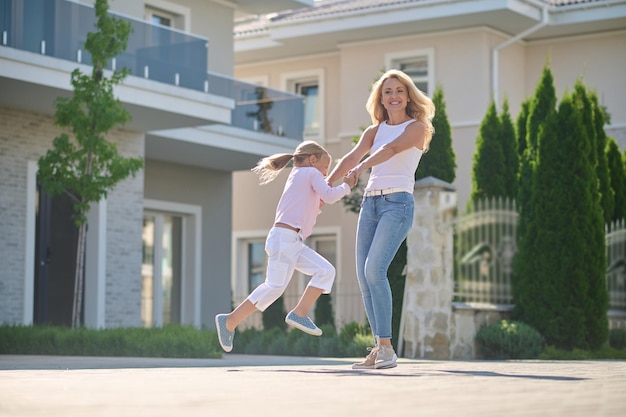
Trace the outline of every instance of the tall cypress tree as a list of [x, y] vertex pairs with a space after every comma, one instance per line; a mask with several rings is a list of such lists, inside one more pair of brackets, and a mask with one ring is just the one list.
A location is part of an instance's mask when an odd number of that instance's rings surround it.
[[525, 258], [533, 261], [524, 265], [523, 272], [530, 274], [526, 277], [524, 290], [516, 294], [516, 301], [522, 308], [517, 311], [521, 320], [539, 330], [546, 338], [547, 342], [561, 348], [598, 348], [606, 339], [608, 328], [606, 321], [606, 289], [604, 285], [604, 267], [603, 222], [599, 204], [595, 169], [590, 163], [591, 144], [583, 124], [581, 97], [566, 95], [561, 102], [558, 112], [550, 112], [539, 132], [537, 152], [538, 161], [529, 203], [530, 211], [538, 214], [528, 226], [525, 234], [524, 245]]
[[431, 176], [450, 183], [454, 182], [456, 166], [455, 155], [452, 145], [451, 127], [447, 116], [443, 88], [439, 86], [435, 89], [432, 100], [436, 110], [432, 121], [435, 132], [428, 152], [423, 155], [415, 175], [415, 180]]
[[[584, 96], [588, 98], [588, 106], [593, 117], [591, 127], [593, 131], [594, 147], [594, 153], [597, 157], [596, 166], [596, 174], [598, 178], [598, 184], [600, 196], [601, 207], [603, 211], [604, 219], [604, 223], [609, 223], [614, 216], [615, 202], [615, 195], [610, 183], [610, 175], [605, 151], [607, 142], [607, 137], [604, 128], [606, 117], [605, 111], [600, 107], [596, 93], [589, 93]], [[576, 91], [582, 95], [586, 90], [580, 81], [576, 85]]]
[[539, 131], [541, 126], [545, 121], [549, 113], [555, 110], [557, 101], [553, 77], [550, 67], [546, 65], [543, 70], [541, 79], [535, 91], [535, 94], [528, 106], [528, 116], [526, 120], [525, 131], [525, 148], [521, 157], [520, 180], [518, 187], [518, 206], [523, 210], [530, 198], [530, 191], [532, 188], [532, 177], [531, 173], [534, 169], [536, 158], [536, 151]]
[[[514, 260], [514, 273], [512, 279], [512, 286], [515, 305], [513, 316], [523, 321], [534, 322], [532, 306], [532, 302], [543, 295], [538, 293], [537, 284], [538, 277], [534, 258], [537, 239], [535, 218], [533, 207], [530, 203], [535, 176], [536, 149], [540, 130], [545, 131], [544, 135], [552, 134], [556, 120], [556, 95], [551, 70], [547, 65], [542, 72], [542, 77], [536, 88], [534, 96], [527, 101], [528, 113], [525, 121], [521, 116], [518, 120], [518, 126], [524, 126], [525, 136], [518, 141], [525, 144], [521, 157], [517, 199], [517, 206], [520, 213], [518, 223], [517, 244], [518, 250]], [[552, 126], [546, 126], [550, 122]], [[543, 315], [538, 311], [539, 316]]]
[[517, 149], [517, 144], [514, 126], [509, 111], [508, 100], [504, 100], [502, 111], [500, 115], [500, 125], [501, 129], [500, 140], [503, 152], [505, 165], [503, 174], [505, 190], [503, 196], [512, 199], [517, 198], [517, 180], [519, 160]]
[[[574, 111], [579, 114], [572, 116], [579, 119], [578, 124], [571, 123], [572, 129], [578, 129], [581, 123], [585, 128], [587, 121], [586, 116], [590, 113], [601, 122], [600, 126], [594, 123], [587, 138], [588, 144], [587, 153], [583, 153], [581, 160], [581, 169], [571, 173], [581, 175], [585, 155], [589, 168], [588, 178], [589, 188], [588, 195], [577, 195], [578, 189], [572, 189], [570, 204], [579, 203], [574, 224], [580, 224], [583, 235], [581, 240], [583, 245], [577, 258], [576, 273], [580, 273], [585, 292], [580, 302], [585, 320], [585, 337], [576, 347], [598, 349], [605, 343], [608, 337], [608, 293], [606, 285], [605, 209], [610, 210], [612, 216], [614, 199], [602, 197], [612, 194], [608, 178], [608, 170], [604, 151], [606, 139], [603, 129], [604, 124], [598, 107], [594, 105], [581, 82], [577, 82], [572, 97]], [[601, 175], [607, 177], [600, 180], [598, 166], [602, 166]], [[601, 136], [602, 149], [598, 149], [599, 136]], [[568, 139], [577, 140], [573, 135], [568, 135]], [[560, 133], [565, 136], [566, 132], [564, 128]], [[602, 204], [610, 204], [604, 208]], [[596, 161], [592, 160], [595, 155]]]
[[607, 143], [606, 152], [607, 164], [609, 168], [610, 178], [610, 184], [615, 196], [613, 216], [611, 221], [616, 221], [621, 219], [626, 220], [626, 160], [623, 160], [618, 144], [613, 138], [609, 137]]
[[472, 177], [472, 188], [470, 200], [474, 202], [485, 197], [496, 197], [505, 195], [505, 183], [503, 174], [505, 169], [505, 159], [500, 137], [501, 133], [501, 127], [494, 102], [492, 101], [481, 124], [478, 137], [476, 143], [476, 151], [473, 158]]

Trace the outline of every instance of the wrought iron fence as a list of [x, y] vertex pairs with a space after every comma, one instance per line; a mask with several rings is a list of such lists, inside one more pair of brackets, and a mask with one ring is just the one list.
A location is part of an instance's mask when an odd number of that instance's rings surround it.
[[606, 278], [607, 280], [607, 287], [609, 295], [609, 309], [616, 310], [626, 310], [626, 222], [622, 220], [606, 226], [606, 242], [607, 264]]
[[[511, 287], [512, 261], [516, 251], [516, 230], [518, 215], [514, 201], [503, 199], [486, 199], [478, 202], [465, 214], [459, 217], [456, 223], [455, 234], [455, 282], [454, 301], [495, 304], [513, 304], [513, 299]], [[606, 245], [607, 261], [606, 280], [609, 299], [609, 309], [626, 311], [626, 224], [624, 220], [606, 226]]]
[[455, 235], [455, 280], [454, 301], [500, 304], [512, 304], [511, 279], [513, 258], [516, 251], [516, 230], [518, 214], [513, 200], [497, 198], [481, 200], [474, 205], [469, 212], [459, 217], [456, 224]]

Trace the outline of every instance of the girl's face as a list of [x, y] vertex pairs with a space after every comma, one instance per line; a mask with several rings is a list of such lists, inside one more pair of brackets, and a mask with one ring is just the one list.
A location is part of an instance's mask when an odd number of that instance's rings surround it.
[[402, 82], [395, 78], [389, 78], [383, 82], [381, 93], [381, 103], [388, 112], [394, 110], [405, 109], [409, 100], [408, 90]]
[[323, 176], [327, 176], [330, 165], [330, 157], [326, 154], [322, 154], [319, 158], [314, 155], [309, 156], [309, 161], [311, 166], [317, 168], [321, 172]]

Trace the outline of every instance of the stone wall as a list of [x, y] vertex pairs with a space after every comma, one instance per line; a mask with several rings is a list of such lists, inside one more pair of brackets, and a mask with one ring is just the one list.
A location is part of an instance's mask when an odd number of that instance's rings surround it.
[[456, 348], [453, 344], [455, 338], [451, 337], [455, 321], [452, 314], [453, 284], [453, 227], [457, 203], [454, 188], [449, 184], [431, 177], [416, 181], [414, 196], [415, 200], [415, 210], [413, 226], [407, 237], [407, 265], [404, 301], [398, 345], [398, 349], [405, 357], [421, 357], [439, 359], [447, 359], [452, 357], [452, 353]]

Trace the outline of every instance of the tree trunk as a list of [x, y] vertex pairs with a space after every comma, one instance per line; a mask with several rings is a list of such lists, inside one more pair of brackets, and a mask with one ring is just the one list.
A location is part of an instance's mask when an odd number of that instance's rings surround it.
[[84, 263], [86, 243], [86, 235], [87, 223], [83, 222], [79, 228], [77, 248], [76, 265], [75, 276], [74, 297], [72, 317], [72, 328], [76, 328], [81, 325], [82, 309], [82, 299], [84, 279]]

